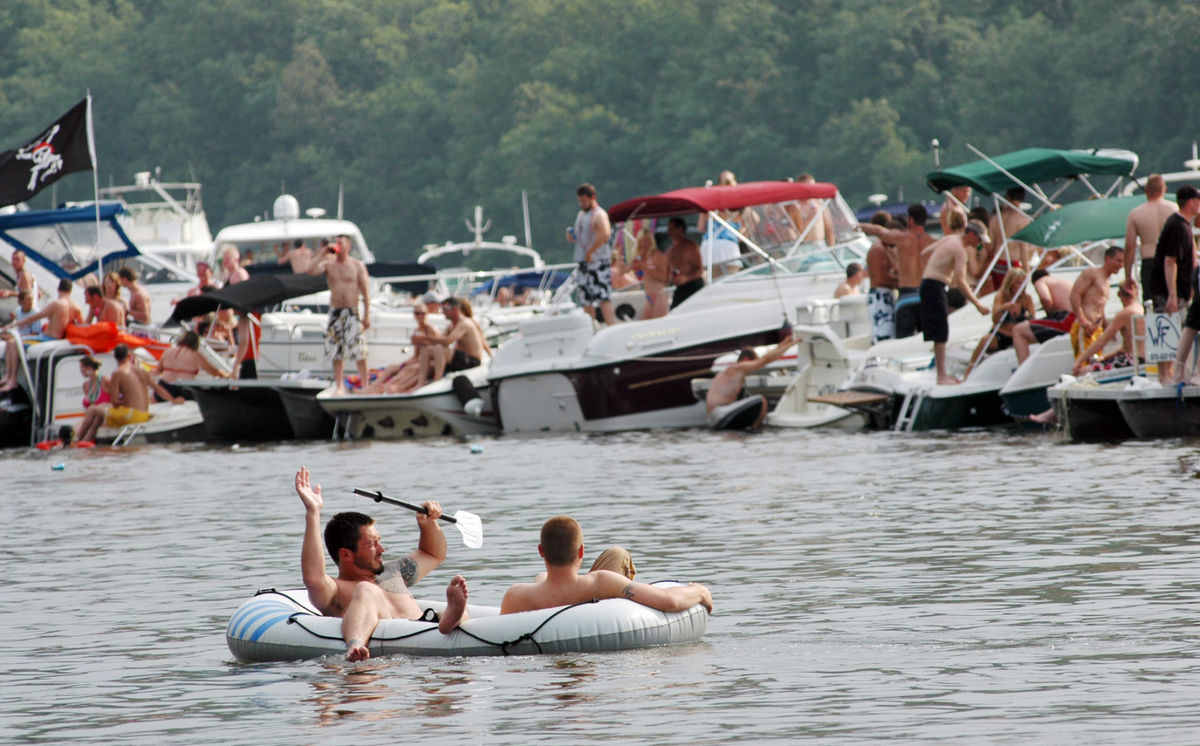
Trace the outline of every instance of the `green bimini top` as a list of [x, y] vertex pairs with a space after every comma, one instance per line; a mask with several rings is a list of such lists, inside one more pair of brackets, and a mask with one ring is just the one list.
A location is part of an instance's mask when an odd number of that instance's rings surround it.
[[1027, 226], [1013, 235], [1011, 239], [1030, 243], [1043, 248], [1051, 248], [1088, 242], [1108, 240], [1123, 240], [1125, 233], [1127, 217], [1133, 208], [1146, 202], [1144, 195], [1103, 199], [1095, 199], [1072, 203], [1042, 215]]
[[986, 194], [1002, 192], [1017, 185], [1009, 173], [1027, 185], [1087, 174], [1106, 174], [1131, 177], [1138, 164], [1138, 156], [1130, 151], [1105, 149], [1101, 150], [1063, 150], [1043, 148], [1028, 148], [998, 156], [990, 160], [980, 160], [951, 168], [929, 172], [926, 177], [930, 188], [939, 193], [956, 186], [966, 185], [978, 192]]

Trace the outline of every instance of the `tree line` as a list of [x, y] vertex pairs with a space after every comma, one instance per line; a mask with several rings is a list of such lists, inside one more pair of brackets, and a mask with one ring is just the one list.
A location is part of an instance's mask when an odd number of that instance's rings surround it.
[[[701, 184], [728, 168], [742, 181], [787, 178], [805, 171], [837, 184], [853, 207], [875, 192], [906, 201], [931, 197], [923, 175], [934, 166], [930, 143], [937, 138], [943, 166], [974, 159], [966, 144], [993, 154], [1028, 147], [1127, 147], [1142, 156], [1141, 172], [1177, 170], [1200, 132], [1200, 103], [1187, 76], [1200, 58], [1200, 6], [1145, 0], [821, 0], [393, 0], [5, 0], [0, 15], [0, 149], [15, 147], [92, 90], [101, 184], [130, 182], [134, 172], [161, 166], [164, 180], [202, 181], [205, 204], [213, 229], [264, 213], [282, 189], [332, 213], [342, 184], [347, 212], [382, 258], [412, 259], [423, 244], [466, 239], [463, 219], [480, 203], [494, 222], [488, 238], [522, 233], [521, 192], [529, 194], [534, 246], [550, 260], [569, 259], [562, 229], [574, 218], [574, 186], [591, 181], [606, 205], [641, 194]], [[77, 174], [60, 181], [58, 200], [88, 197], [91, 180]]]

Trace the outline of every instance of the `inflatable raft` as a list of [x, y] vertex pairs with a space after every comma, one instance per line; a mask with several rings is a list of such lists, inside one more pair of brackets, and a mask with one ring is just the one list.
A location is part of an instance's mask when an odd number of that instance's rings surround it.
[[[468, 604], [470, 618], [448, 636], [440, 633], [435, 622], [383, 619], [368, 644], [372, 657], [391, 655], [490, 656], [619, 650], [698, 641], [707, 629], [707, 613], [701, 604], [682, 612], [663, 612], [623, 599], [606, 600], [500, 616], [498, 607]], [[243, 603], [232, 616], [226, 630], [227, 645], [237, 659], [254, 662], [297, 660], [346, 653], [341, 633], [341, 618], [324, 616], [310, 606], [305, 589], [280, 591], [263, 589]], [[446, 601], [416, 600], [421, 608], [441, 613]]]

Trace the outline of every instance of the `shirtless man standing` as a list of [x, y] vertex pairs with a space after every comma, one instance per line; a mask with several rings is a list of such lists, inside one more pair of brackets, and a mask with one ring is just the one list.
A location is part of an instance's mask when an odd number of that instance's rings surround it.
[[1167, 219], [1177, 211], [1177, 205], [1165, 199], [1165, 181], [1160, 174], [1152, 174], [1147, 179], [1144, 187], [1146, 202], [1132, 209], [1127, 217], [1124, 250], [1125, 284], [1131, 286], [1135, 283], [1133, 272], [1134, 256], [1140, 245], [1140, 275], [1143, 291], [1143, 300], [1150, 300], [1149, 280], [1153, 272], [1155, 251], [1162, 228]]
[[149, 420], [150, 389], [154, 390], [162, 400], [180, 404], [186, 401], [181, 397], [175, 397], [153, 379], [150, 373], [135, 362], [127, 345], [119, 344], [112, 351], [118, 366], [111, 376], [108, 389], [112, 405], [94, 404], [86, 410], [78, 435], [79, 442], [92, 442], [102, 421], [110, 427], [115, 428], [130, 424], [144, 423]]
[[92, 286], [85, 289], [85, 299], [89, 309], [88, 319], [100, 322], [113, 322], [118, 329], [125, 329], [125, 308], [120, 302], [114, 299], [104, 297], [102, 291], [99, 287]]
[[666, 260], [668, 264], [670, 281], [675, 287], [671, 305], [673, 309], [704, 286], [704, 266], [699, 246], [687, 236], [686, 222], [681, 217], [671, 217], [668, 223], [668, 235], [672, 242], [666, 253]]
[[462, 312], [463, 299], [451, 297], [442, 302], [442, 313], [450, 323], [443, 334], [431, 328], [425, 335], [426, 346], [422, 347], [418, 356], [418, 380], [410, 391], [425, 385], [425, 376], [431, 366], [433, 370], [432, 380], [439, 380], [447, 373], [470, 369], [479, 366], [485, 356], [489, 356], [491, 352], [479, 326]]
[[[347, 357], [356, 361], [360, 381], [365, 385], [367, 381], [367, 346], [362, 334], [370, 327], [370, 310], [368, 273], [364, 262], [349, 256], [350, 241], [348, 236], [339, 236], [336, 244], [330, 244], [325, 255], [318, 260], [317, 271], [325, 273], [330, 293], [330, 310], [325, 336], [325, 352], [332, 360], [332, 369], [337, 395], [345, 395], [344, 362]], [[357, 312], [360, 300], [363, 308], [361, 320]]]
[[923, 205], [915, 203], [908, 207], [908, 227], [904, 230], [887, 229], [867, 223], [860, 226], [867, 234], [880, 238], [884, 243], [895, 246], [899, 297], [895, 305], [895, 335], [897, 339], [912, 336], [920, 329], [920, 308], [919, 289], [925, 264], [923, 258], [926, 250], [935, 240], [926, 232], [927, 212]]
[[1083, 270], [1075, 281], [1071, 294], [1072, 311], [1075, 316], [1075, 322], [1070, 331], [1074, 350], [1077, 354], [1087, 347], [1103, 333], [1105, 324], [1104, 310], [1110, 294], [1110, 279], [1122, 269], [1124, 252], [1122, 248], [1113, 246], [1106, 250], [1103, 263], [1097, 267], [1089, 267]]
[[[715, 376], [706, 395], [706, 407], [710, 425], [715, 427], [724, 413], [723, 408], [741, 401], [741, 397], [745, 376], [749, 373], [759, 370], [777, 359], [796, 342], [789, 334], [770, 351], [761, 357], [757, 357], [753, 349], [746, 347], [741, 351], [737, 362], [727, 367]], [[768, 404], [766, 398], [756, 394], [753, 398], [761, 399], [761, 412], [751, 428], [757, 430], [767, 413]]]
[[966, 278], [967, 251], [988, 240], [985, 227], [980, 222], [972, 220], [967, 224], [963, 233], [947, 235], [930, 245], [930, 254], [920, 286], [921, 324], [925, 341], [933, 342], [938, 384], [959, 384], [959, 380], [947, 374], [945, 366], [946, 345], [949, 337], [947, 286], [952, 284], [957, 286], [968, 300], [984, 315], [989, 315], [992, 310], [980, 303]]
[[683, 586], [661, 587], [632, 581], [622, 574], [608, 570], [596, 570], [580, 575], [584, 548], [582, 529], [577, 522], [568, 516], [556, 516], [547, 521], [541, 529], [538, 550], [545, 563], [546, 577], [531, 583], [513, 585], [505, 594], [501, 604], [501, 615], [612, 598], [625, 598], [645, 606], [667, 612], [685, 611], [701, 603], [710, 614], [713, 608], [712, 595], [706, 586], [694, 583]]
[[313, 256], [312, 251], [304, 243], [303, 239], [296, 239], [292, 247], [282, 254], [278, 260], [279, 265], [289, 264], [294, 274], [303, 274], [307, 273], [312, 262]]
[[132, 267], [127, 266], [121, 268], [118, 273], [121, 285], [128, 290], [130, 297], [128, 305], [128, 317], [138, 323], [147, 325], [151, 323], [150, 299], [148, 291], [138, 283], [139, 276], [137, 270]]
[[1024, 242], [1010, 240], [1014, 234], [1033, 221], [1019, 209], [1026, 196], [1025, 190], [1019, 186], [1007, 190], [998, 212], [992, 216], [989, 225], [990, 250], [982, 257], [979, 268], [980, 272], [986, 270], [996, 253], [1007, 249], [1007, 254], [999, 257], [992, 266], [990, 275], [981, 287], [984, 294], [999, 288], [1010, 267], [1014, 265], [1027, 269], [1030, 265], [1031, 246]]
[[[866, 256], [866, 266], [870, 287], [868, 291], [868, 312], [872, 326], [872, 344], [895, 336], [895, 297], [898, 276], [894, 255], [895, 251], [880, 238], [874, 241]], [[886, 223], [875, 223], [876, 218], [872, 218], [872, 224], [886, 227]], [[883, 217], [886, 221], [887, 212], [883, 212]]]
[[[321, 544], [321, 513], [323, 502], [320, 484], [311, 484], [309, 471], [302, 466], [295, 475], [295, 490], [305, 506], [306, 520], [302, 551], [302, 575], [311, 603], [325, 615], [343, 617], [342, 632], [347, 648], [346, 660], [357, 661], [368, 659], [370, 637], [381, 619], [422, 619], [422, 612], [408, 589], [444, 561], [447, 551], [446, 540], [437, 520], [443, 512], [436, 501], [425, 501], [422, 506], [427, 511], [416, 516], [420, 534], [418, 548], [405, 557], [385, 565], [382, 559], [384, 551], [374, 520], [362, 513], [348, 512], [336, 514], [324, 528], [325, 545], [338, 567], [336, 579], [327, 574]], [[455, 576], [446, 588], [447, 605], [438, 622], [439, 631], [447, 635], [467, 618], [467, 586], [462, 576]]]
[[0, 289], [0, 298], [17, 296], [23, 290], [31, 293], [36, 304], [39, 292], [34, 276], [25, 268], [27, 258], [24, 252], [18, 249], [12, 253], [11, 264], [15, 273], [15, 281], [16, 285], [14, 289]]
[[42, 319], [46, 319], [42, 332], [30, 339], [40, 341], [65, 339], [67, 326], [71, 324], [83, 324], [83, 315], [81, 309], [70, 300], [72, 282], [65, 278], [59, 281], [57, 298], [35, 313], [0, 327], [0, 335], [6, 340], [5, 363], [6, 376], [0, 384], [0, 392], [9, 391], [17, 387], [17, 368], [19, 344], [13, 336], [5, 334], [15, 326], [23, 326]]

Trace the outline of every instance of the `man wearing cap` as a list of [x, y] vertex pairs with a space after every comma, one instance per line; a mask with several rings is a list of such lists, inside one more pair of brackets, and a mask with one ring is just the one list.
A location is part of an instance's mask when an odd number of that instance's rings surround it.
[[945, 352], [949, 334], [947, 286], [952, 284], [958, 287], [966, 298], [984, 315], [990, 315], [991, 309], [983, 305], [973, 291], [966, 277], [967, 252], [989, 241], [987, 229], [980, 221], [972, 220], [967, 223], [963, 233], [945, 236], [931, 244], [928, 249], [930, 254], [920, 286], [921, 314], [921, 325], [924, 339], [933, 343], [938, 384], [956, 384], [962, 382], [947, 374], [945, 367]]

